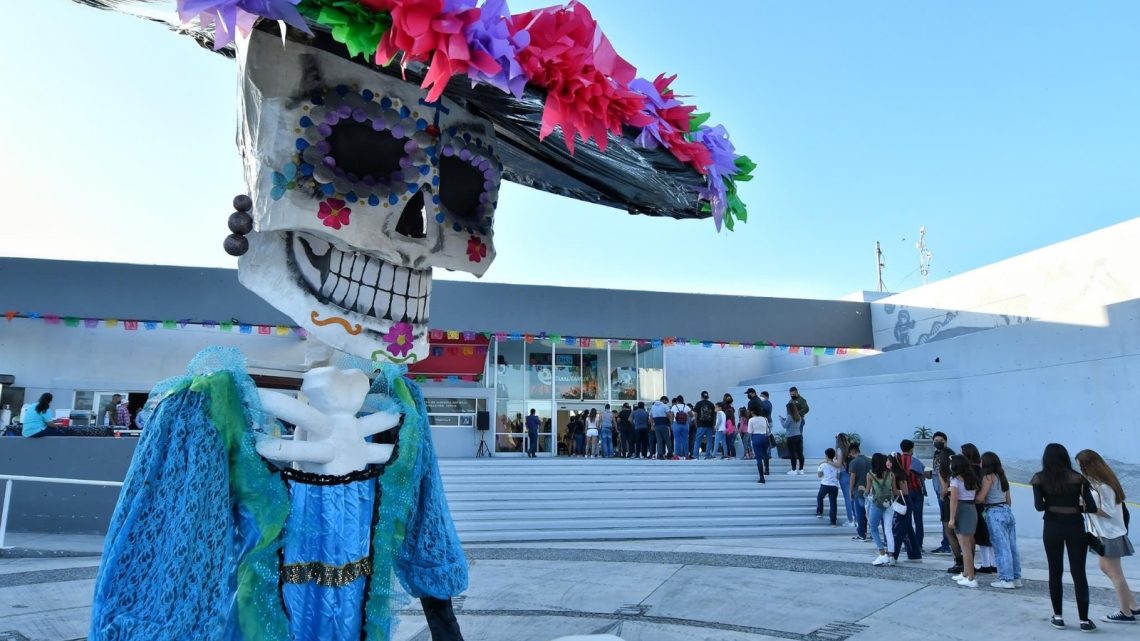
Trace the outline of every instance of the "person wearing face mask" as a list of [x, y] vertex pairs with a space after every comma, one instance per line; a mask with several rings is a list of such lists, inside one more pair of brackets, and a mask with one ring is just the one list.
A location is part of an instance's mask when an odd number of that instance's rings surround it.
[[933, 440], [935, 451], [931, 473], [939, 503], [941, 521], [943, 525], [943, 540], [940, 547], [930, 551], [931, 554], [953, 554], [956, 563], [947, 571], [952, 574], [958, 574], [962, 572], [962, 558], [956, 535], [949, 527], [950, 517], [950, 499], [949, 494], [950, 468], [951, 458], [955, 453], [948, 443], [948, 437], [944, 432], [938, 431], [933, 434]]

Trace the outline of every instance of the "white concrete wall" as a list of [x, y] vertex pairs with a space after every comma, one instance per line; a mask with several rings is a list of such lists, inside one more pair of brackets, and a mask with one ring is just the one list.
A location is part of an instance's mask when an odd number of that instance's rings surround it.
[[1102, 327], [1106, 322], [1104, 306], [1140, 297], [1140, 281], [1132, 276], [1140, 273], [1140, 218], [1132, 220], [914, 289], [874, 301], [871, 305], [875, 349], [887, 350], [946, 339], [965, 333], [1022, 323], [1032, 319]]
[[726, 389], [734, 388], [744, 381], [780, 372], [788, 372], [856, 358], [856, 355], [815, 355], [808, 353], [793, 354], [774, 349], [748, 349], [730, 346], [724, 348], [714, 345], [708, 348], [690, 345], [674, 345], [666, 349], [666, 394], [671, 397], [681, 394], [689, 403], [698, 400], [700, 390], [708, 390], [713, 397], [719, 399]]
[[786, 402], [788, 385], [797, 385], [812, 407], [805, 434], [807, 456], [815, 456], [831, 443], [837, 431], [859, 431], [868, 451], [891, 451], [920, 424], [947, 432], [953, 445], [971, 441], [1006, 458], [1029, 463], [1039, 459], [1044, 445], [1055, 440], [1066, 445], [1072, 453], [1088, 446], [1117, 461], [1140, 465], [1140, 448], [1136, 448], [1140, 403], [1140, 299], [1107, 307], [1104, 327], [1036, 321], [782, 375], [767, 376], [753, 386], [773, 390], [773, 401]]

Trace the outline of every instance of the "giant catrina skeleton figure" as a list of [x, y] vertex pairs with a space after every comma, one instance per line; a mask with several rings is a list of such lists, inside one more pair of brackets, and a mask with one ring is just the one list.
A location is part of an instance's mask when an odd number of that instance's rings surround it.
[[[322, 0], [177, 0], [78, 0], [163, 21], [221, 52], [236, 54], [241, 80], [239, 144], [250, 194], [236, 197], [224, 248], [239, 259], [239, 280], [305, 328], [312, 338], [356, 359], [306, 371], [302, 387], [307, 402], [254, 388], [238, 352], [209, 348], [191, 363], [187, 375], [159, 384], [144, 411], [145, 431], [115, 510], [96, 586], [91, 639], [131, 639], [387, 641], [397, 612], [411, 598], [419, 598], [434, 641], [462, 639], [449, 599], [467, 588], [466, 562], [442, 490], [421, 395], [399, 366], [426, 358], [433, 267], [483, 274], [494, 258], [493, 229], [501, 179], [636, 213], [677, 218], [711, 218], [730, 228], [747, 215], [735, 184], [750, 177], [751, 161], [735, 153], [726, 132], [675, 98], [664, 75], [647, 81], [619, 56], [581, 3], [511, 15], [499, 0]], [[278, 418], [297, 426], [293, 439], [281, 438]]]

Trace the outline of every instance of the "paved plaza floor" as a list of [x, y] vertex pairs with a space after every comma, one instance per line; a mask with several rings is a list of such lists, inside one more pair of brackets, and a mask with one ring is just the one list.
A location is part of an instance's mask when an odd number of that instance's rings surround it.
[[[775, 538], [744, 540], [708, 539], [479, 545], [467, 547], [471, 568], [470, 589], [456, 602], [466, 641], [548, 641], [564, 635], [609, 633], [627, 641], [758, 641], [768, 639], [819, 641], [889, 639], [1036, 639], [1077, 633], [1075, 605], [1068, 585], [1065, 606], [1068, 631], [1056, 632], [1048, 626], [1049, 607], [1044, 556], [1038, 539], [1020, 539], [1026, 585], [1017, 591], [988, 588], [988, 575], [983, 588], [971, 590], [955, 586], [944, 571], [951, 559], [928, 556], [924, 561], [883, 568], [871, 566], [872, 544], [852, 541], [846, 532], [787, 540]], [[18, 547], [0, 558], [0, 641], [61, 641], [85, 638], [100, 537], [12, 534], [7, 543]], [[1088, 569], [1092, 591], [1091, 615], [1095, 620], [1114, 609], [1115, 597], [1092, 557]], [[419, 612], [407, 611], [396, 637], [401, 641], [431, 641]], [[1097, 635], [1107, 638], [1140, 639], [1140, 625], [1098, 623]], [[1140, 587], [1140, 560], [1128, 558], [1124, 567], [1133, 587]]]

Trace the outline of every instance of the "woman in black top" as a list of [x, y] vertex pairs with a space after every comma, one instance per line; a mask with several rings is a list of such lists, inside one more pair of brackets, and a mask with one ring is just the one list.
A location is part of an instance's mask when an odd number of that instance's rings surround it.
[[1036, 511], [1044, 512], [1043, 541], [1049, 569], [1049, 588], [1054, 614], [1050, 623], [1056, 628], [1065, 628], [1062, 613], [1062, 591], [1063, 555], [1066, 549], [1076, 597], [1081, 631], [1092, 631], [1097, 627], [1088, 619], [1089, 589], [1085, 569], [1088, 548], [1082, 513], [1096, 513], [1098, 509], [1086, 479], [1074, 470], [1067, 449], [1062, 444], [1052, 443], [1046, 446], [1042, 460], [1042, 470], [1031, 479]]

